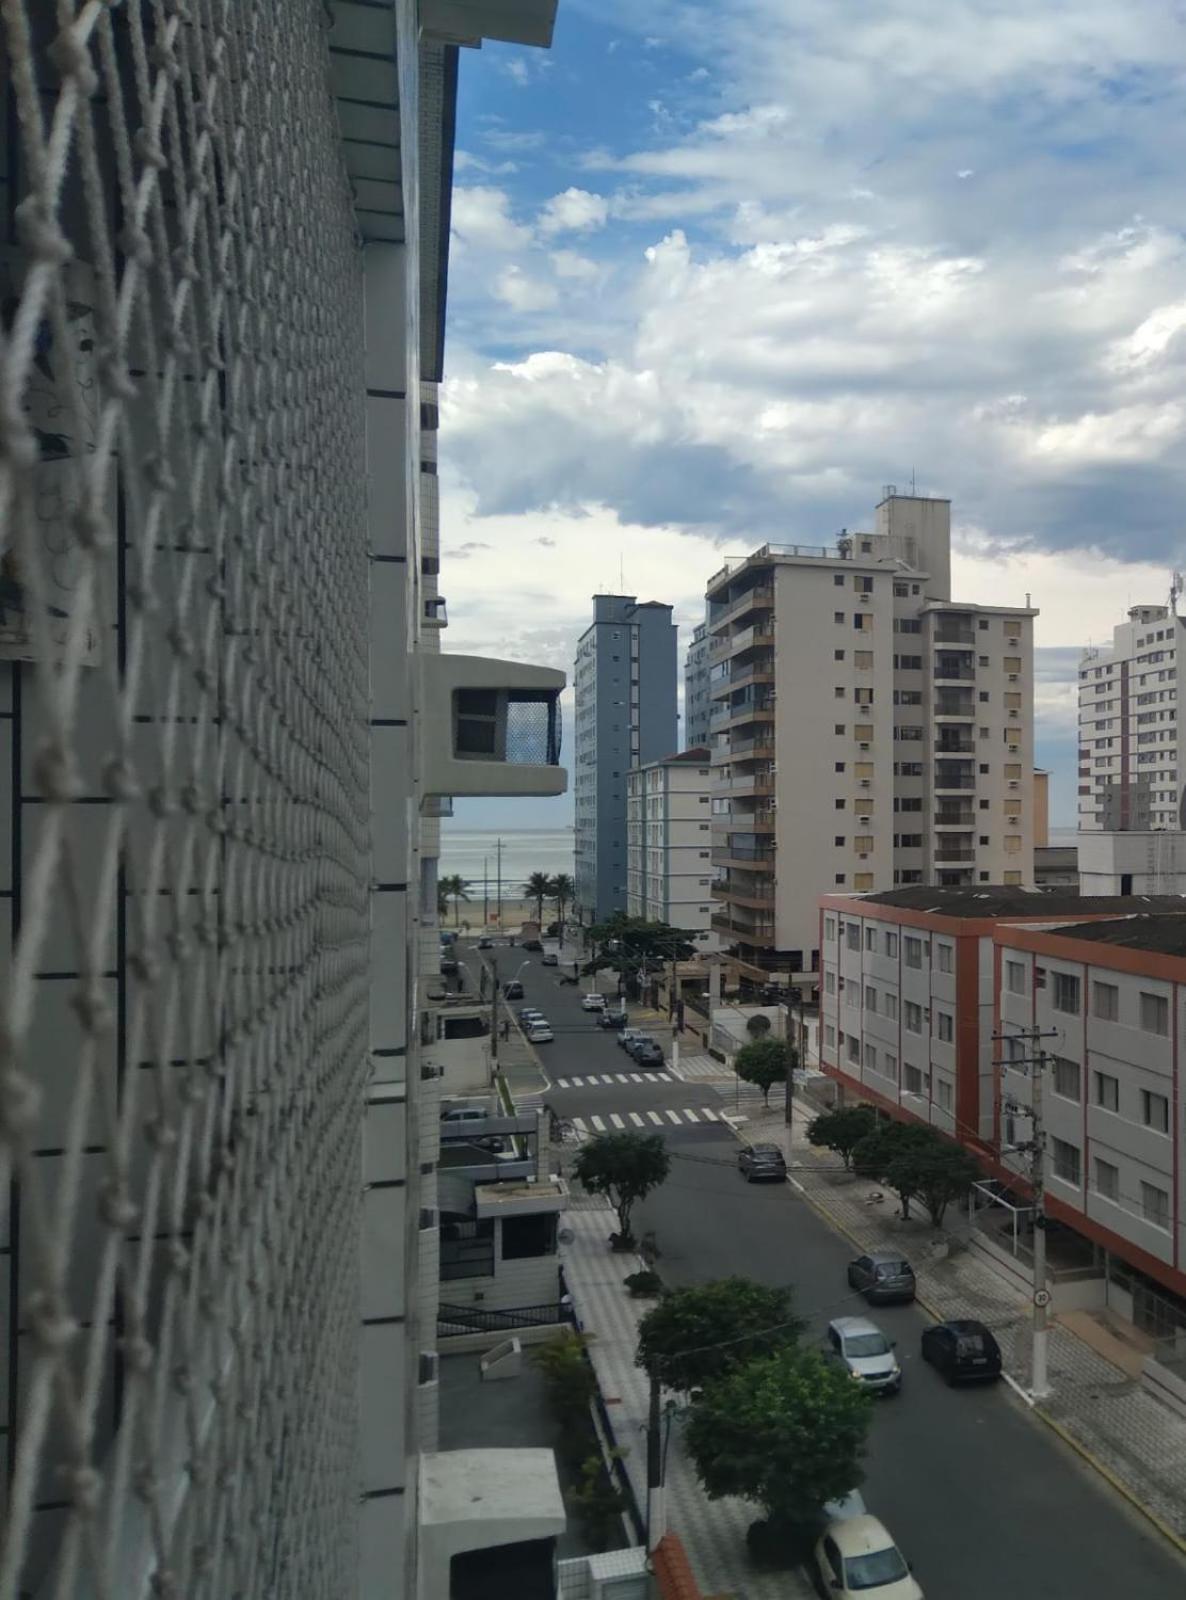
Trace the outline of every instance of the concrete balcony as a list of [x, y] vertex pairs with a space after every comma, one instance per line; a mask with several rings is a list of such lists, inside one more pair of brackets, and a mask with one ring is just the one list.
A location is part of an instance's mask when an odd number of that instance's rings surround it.
[[757, 883], [742, 885], [731, 882], [727, 884], [714, 884], [710, 891], [711, 897], [718, 901], [762, 911], [769, 909], [774, 899], [774, 884]]
[[735, 870], [772, 875], [776, 873], [776, 860], [774, 851], [750, 851], [722, 846], [713, 848], [711, 858], [712, 866]]
[[710, 619], [710, 630], [715, 634], [739, 618], [754, 612], [773, 610], [774, 592], [772, 587], [757, 585], [734, 599], [725, 603], [721, 609], [714, 609]]
[[970, 808], [955, 808], [953, 809], [941, 809], [934, 814], [934, 826], [938, 829], [972, 829], [976, 823], [976, 813]]
[[774, 923], [772, 919], [747, 921], [733, 917], [725, 913], [714, 913], [711, 918], [711, 925], [715, 930], [729, 934], [732, 938], [751, 943], [761, 947], [772, 943], [774, 936]]
[[933, 715], [936, 720], [955, 720], [974, 721], [976, 716], [976, 704], [970, 696], [952, 695], [941, 695], [933, 702]]
[[434, 796], [500, 796], [561, 795], [567, 787], [567, 774], [559, 764], [561, 730], [559, 697], [566, 681], [562, 671], [475, 656], [425, 654], [422, 658], [422, 728], [434, 730], [421, 751], [424, 794]]
[[760, 731], [757, 736], [730, 739], [727, 744], [712, 752], [711, 760], [713, 765], [731, 764], [735, 765], [774, 760], [776, 747], [772, 734]]
[[941, 617], [936, 617], [931, 641], [936, 646], [956, 647], [970, 649], [975, 646], [975, 629], [968, 624]]
[[773, 773], [756, 772], [751, 774], [743, 774], [713, 785], [712, 792], [714, 796], [722, 798], [730, 796], [749, 797], [759, 797], [768, 796], [774, 793], [776, 780]]
[[933, 666], [933, 678], [936, 683], [974, 683], [976, 674], [974, 667], [965, 653], [944, 654], [940, 649], [936, 654]]
[[710, 698], [716, 700], [723, 699], [737, 690], [756, 685], [769, 685], [774, 683], [773, 663], [751, 662], [753, 663], [741, 663], [739, 667], [710, 684]]
[[975, 862], [975, 851], [970, 842], [970, 835], [967, 840], [957, 836], [948, 836], [936, 840], [934, 854], [936, 864], [952, 863], [954, 864]]
[[940, 758], [946, 756], [973, 756], [976, 749], [975, 741], [969, 736], [958, 738], [944, 736], [936, 738], [933, 748], [934, 754]]
[[774, 633], [757, 626], [752, 626], [719, 639], [722, 649], [718, 658], [733, 659], [751, 650], [760, 648], [773, 649], [774, 643]]

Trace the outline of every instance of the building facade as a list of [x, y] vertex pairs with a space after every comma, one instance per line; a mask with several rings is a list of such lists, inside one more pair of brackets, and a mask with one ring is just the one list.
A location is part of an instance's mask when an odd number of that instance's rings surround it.
[[682, 747], [686, 749], [706, 748], [709, 741], [709, 721], [711, 705], [710, 686], [710, 643], [707, 621], [696, 625], [691, 643], [686, 651], [684, 665], [684, 702]]
[[593, 622], [578, 641], [574, 674], [575, 706], [574, 765], [574, 916], [587, 926], [627, 906], [627, 775], [632, 767], [661, 759], [677, 748], [677, 631], [669, 604], [637, 601], [633, 596], [595, 595]]
[[1033, 611], [950, 599], [950, 503], [889, 492], [877, 508], [875, 532], [841, 537], [836, 549], [769, 545], [714, 575], [708, 586], [712, 671], [711, 755], [718, 778], [714, 816], [715, 926], [730, 947], [742, 983], [800, 984], [819, 964], [816, 896], [827, 887], [860, 891], [909, 885], [1029, 884], [1033, 873]]
[[1140, 831], [1186, 828], [1183, 812], [1184, 776], [1176, 724], [1184, 664], [1183, 621], [1166, 605], [1132, 606], [1125, 622], [1114, 627], [1112, 647], [1086, 651], [1079, 668], [1078, 827], [1083, 831]]
[[717, 950], [718, 939], [711, 925], [711, 772], [707, 749], [692, 749], [629, 771], [627, 783], [627, 912], [632, 916], [663, 922], [692, 934], [701, 951]]
[[436, 820], [454, 794], [557, 794], [560, 672], [443, 653], [435, 465], [459, 50], [488, 36], [527, 46], [550, 42], [554, 4], [509, 0], [476, 10], [435, 0], [171, 9], [140, 0], [61, 15], [15, 0], [0, 20], [0, 170], [7, 199], [0, 476], [4, 617], [0, 630], [0, 945], [2, 949], [0, 1271], [5, 1306], [0, 1491], [6, 1593], [404, 1599], [425, 1593], [418, 1540], [421, 1461], [435, 1446], [439, 1237], [434, 1106], [420, 1076], [437, 969]]

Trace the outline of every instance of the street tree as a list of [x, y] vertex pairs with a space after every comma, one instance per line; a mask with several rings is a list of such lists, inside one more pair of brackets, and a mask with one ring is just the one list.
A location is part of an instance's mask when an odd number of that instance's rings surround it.
[[745, 1025], [747, 1033], [752, 1041], [764, 1038], [770, 1033], [772, 1024], [770, 1018], [762, 1012], [756, 1012], [748, 1018]]
[[807, 1522], [830, 1500], [841, 1498], [858, 1485], [872, 1405], [871, 1396], [838, 1365], [825, 1361], [817, 1351], [788, 1348], [744, 1363], [710, 1385], [690, 1411], [684, 1439], [708, 1497], [741, 1496], [761, 1504], [771, 1522], [789, 1527]]
[[461, 902], [469, 900], [469, 882], [457, 874], [443, 876], [438, 881], [438, 906], [442, 897], [446, 900], [452, 899], [454, 903], [455, 926], [459, 922]]
[[686, 1392], [705, 1387], [751, 1359], [795, 1345], [807, 1324], [793, 1313], [792, 1291], [785, 1287], [769, 1287], [738, 1275], [724, 1279], [671, 1291], [644, 1316], [640, 1324], [637, 1364], [657, 1377], [665, 1387]]
[[695, 953], [694, 936], [661, 921], [652, 921], [619, 912], [586, 930], [585, 943], [593, 952], [584, 969], [589, 974], [608, 967], [623, 976], [634, 976], [660, 970], [664, 964], [673, 960], [686, 961]]
[[568, 874], [560, 873], [551, 879], [551, 896], [555, 903], [557, 916], [560, 927], [560, 935], [563, 940], [565, 912], [575, 893], [575, 885], [573, 880]]
[[899, 1198], [902, 1218], [908, 1219], [911, 1200], [919, 1197], [924, 1155], [938, 1137], [932, 1129], [921, 1124], [884, 1120], [855, 1146], [852, 1153], [852, 1168], [859, 1176], [873, 1179], [886, 1185]]
[[554, 879], [546, 873], [538, 871], [531, 874], [522, 886], [522, 892], [527, 898], [536, 901], [536, 921], [542, 925], [543, 921], [543, 904], [545, 899], [551, 898], [554, 891]]
[[846, 1169], [851, 1169], [853, 1149], [876, 1128], [876, 1114], [870, 1107], [857, 1105], [837, 1107], [819, 1114], [808, 1127], [807, 1136], [810, 1143], [814, 1146], [831, 1150], [840, 1155]]
[[764, 1103], [768, 1107], [770, 1089], [776, 1084], [788, 1082], [789, 1057], [796, 1054], [786, 1041], [779, 1039], [762, 1038], [753, 1040], [738, 1051], [734, 1061], [734, 1069], [741, 1080], [756, 1084], [764, 1093]]
[[972, 1187], [982, 1176], [979, 1164], [969, 1152], [937, 1134], [931, 1148], [922, 1147], [912, 1156], [917, 1168], [914, 1176], [915, 1192], [927, 1211], [935, 1228], [941, 1227], [948, 1206], [964, 1199]]
[[635, 1205], [665, 1180], [670, 1169], [671, 1159], [661, 1136], [624, 1132], [599, 1135], [581, 1146], [573, 1164], [573, 1174], [589, 1193], [604, 1195], [617, 1215], [618, 1231], [615, 1242], [618, 1247], [627, 1247], [634, 1242], [630, 1227], [631, 1214]]

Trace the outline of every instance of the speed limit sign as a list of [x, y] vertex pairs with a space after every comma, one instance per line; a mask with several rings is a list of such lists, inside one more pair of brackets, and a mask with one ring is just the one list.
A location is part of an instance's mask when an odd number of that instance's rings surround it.
[[1050, 1304], [1051, 1298], [1050, 1291], [1044, 1288], [1040, 1288], [1033, 1293], [1033, 1302], [1036, 1307], [1044, 1309]]

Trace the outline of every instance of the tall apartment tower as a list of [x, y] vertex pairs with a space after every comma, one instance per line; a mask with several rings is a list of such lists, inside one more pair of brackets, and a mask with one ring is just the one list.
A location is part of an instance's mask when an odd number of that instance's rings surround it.
[[710, 895], [713, 873], [711, 858], [711, 772], [708, 748], [692, 748], [630, 771], [627, 780], [627, 813], [628, 915], [665, 922], [692, 935], [700, 951], [716, 951], [721, 940], [711, 926], [713, 906]]
[[1084, 831], [1136, 832], [1183, 828], [1185, 774], [1178, 741], [1177, 714], [1183, 688], [1181, 676], [1186, 655], [1182, 647], [1183, 620], [1166, 605], [1139, 605], [1128, 610], [1127, 621], [1114, 627], [1112, 648], [1086, 651], [1079, 670], [1078, 827]]
[[627, 907], [627, 774], [630, 768], [673, 754], [677, 746], [677, 633], [670, 604], [637, 601], [633, 596], [595, 595], [593, 621], [578, 642], [574, 675], [576, 723], [574, 757], [576, 915], [586, 926]]
[[707, 747], [709, 737], [710, 689], [710, 642], [707, 621], [696, 625], [692, 641], [687, 650], [684, 663], [684, 722], [682, 747], [688, 750]]
[[906, 884], [1030, 884], [1033, 870], [1032, 609], [982, 605], [950, 599], [950, 502], [898, 494], [891, 487], [877, 508], [874, 532], [841, 536], [835, 549], [771, 544], [717, 572], [707, 587], [712, 658], [711, 753], [717, 776], [713, 824], [714, 897], [721, 903], [713, 924], [730, 947], [741, 984], [812, 984], [820, 946], [813, 892], [884, 889]]

